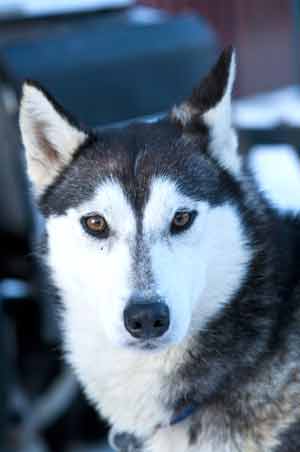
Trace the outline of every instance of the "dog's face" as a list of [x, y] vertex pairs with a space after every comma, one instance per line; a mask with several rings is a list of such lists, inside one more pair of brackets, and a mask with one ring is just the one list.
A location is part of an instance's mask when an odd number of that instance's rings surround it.
[[223, 53], [218, 63], [191, 98], [164, 118], [154, 123], [135, 123], [128, 126], [90, 132], [80, 128], [59, 110], [56, 103], [36, 85], [29, 83], [25, 84], [20, 116], [21, 130], [27, 154], [28, 169], [46, 219], [47, 239], [46, 259], [65, 308], [65, 327], [75, 335], [86, 337], [86, 346], [103, 334], [112, 345], [150, 350], [180, 342], [195, 330], [204, 327], [207, 321], [215, 316], [240, 285], [249, 259], [249, 253], [234, 199], [240, 171], [240, 163], [236, 148], [236, 139], [230, 123], [230, 98], [234, 74], [234, 59], [231, 50]]

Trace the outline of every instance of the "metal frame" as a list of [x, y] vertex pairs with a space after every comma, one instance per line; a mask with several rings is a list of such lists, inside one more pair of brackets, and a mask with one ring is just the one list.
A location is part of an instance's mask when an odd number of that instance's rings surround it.
[[1, 292], [1, 287], [0, 289], [0, 355], [1, 359], [0, 380], [0, 448], [1, 452], [8, 452], [6, 441], [7, 421], [7, 408], [9, 385], [9, 362], [6, 335], [6, 323], [4, 311], [4, 298]]
[[297, 84], [300, 84], [300, 55], [299, 51], [300, 35], [300, 0], [293, 0], [292, 3], [293, 25], [293, 55], [294, 63], [295, 79]]

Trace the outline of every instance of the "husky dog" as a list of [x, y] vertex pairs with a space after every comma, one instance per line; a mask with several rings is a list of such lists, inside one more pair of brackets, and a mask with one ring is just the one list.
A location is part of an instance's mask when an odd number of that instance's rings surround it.
[[238, 150], [237, 137], [231, 123], [231, 95], [235, 74], [235, 54], [230, 48], [225, 50], [212, 70], [188, 99], [155, 122], [135, 121], [129, 124], [92, 130], [79, 126], [38, 84], [29, 81], [24, 84], [20, 113], [20, 125], [26, 153], [27, 167], [46, 225], [42, 256], [60, 300], [65, 353], [90, 399], [113, 427], [110, 441], [119, 450], [157, 452], [287, 452], [300, 450], [300, 303], [299, 268], [300, 235], [295, 212], [287, 217], [277, 212], [265, 201]]

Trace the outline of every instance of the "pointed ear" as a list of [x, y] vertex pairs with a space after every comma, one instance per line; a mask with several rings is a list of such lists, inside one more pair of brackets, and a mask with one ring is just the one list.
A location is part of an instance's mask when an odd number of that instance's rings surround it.
[[197, 133], [197, 130], [203, 130], [203, 124], [208, 128], [209, 136], [209, 150], [212, 156], [218, 160], [221, 164], [233, 174], [238, 175], [240, 171], [240, 158], [237, 151], [237, 140], [235, 132], [232, 127], [231, 97], [235, 76], [235, 52], [231, 46], [223, 51], [214, 67], [197, 88], [193, 92], [190, 98], [179, 106], [174, 107], [172, 111], [172, 116], [183, 128], [186, 132], [192, 131]]
[[70, 162], [75, 152], [87, 139], [87, 134], [77, 126], [73, 120], [69, 118], [56, 101], [37, 84], [33, 82], [24, 82], [20, 108], [20, 126], [22, 138], [26, 153], [27, 168], [28, 174], [38, 195], [41, 195], [60, 173]]

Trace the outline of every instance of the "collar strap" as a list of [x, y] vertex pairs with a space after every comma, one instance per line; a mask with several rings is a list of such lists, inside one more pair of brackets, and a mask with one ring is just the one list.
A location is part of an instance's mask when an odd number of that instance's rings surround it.
[[179, 405], [176, 409], [172, 417], [169, 425], [172, 426], [177, 424], [185, 420], [189, 417], [193, 415], [199, 408], [199, 405], [195, 402], [184, 402]]

